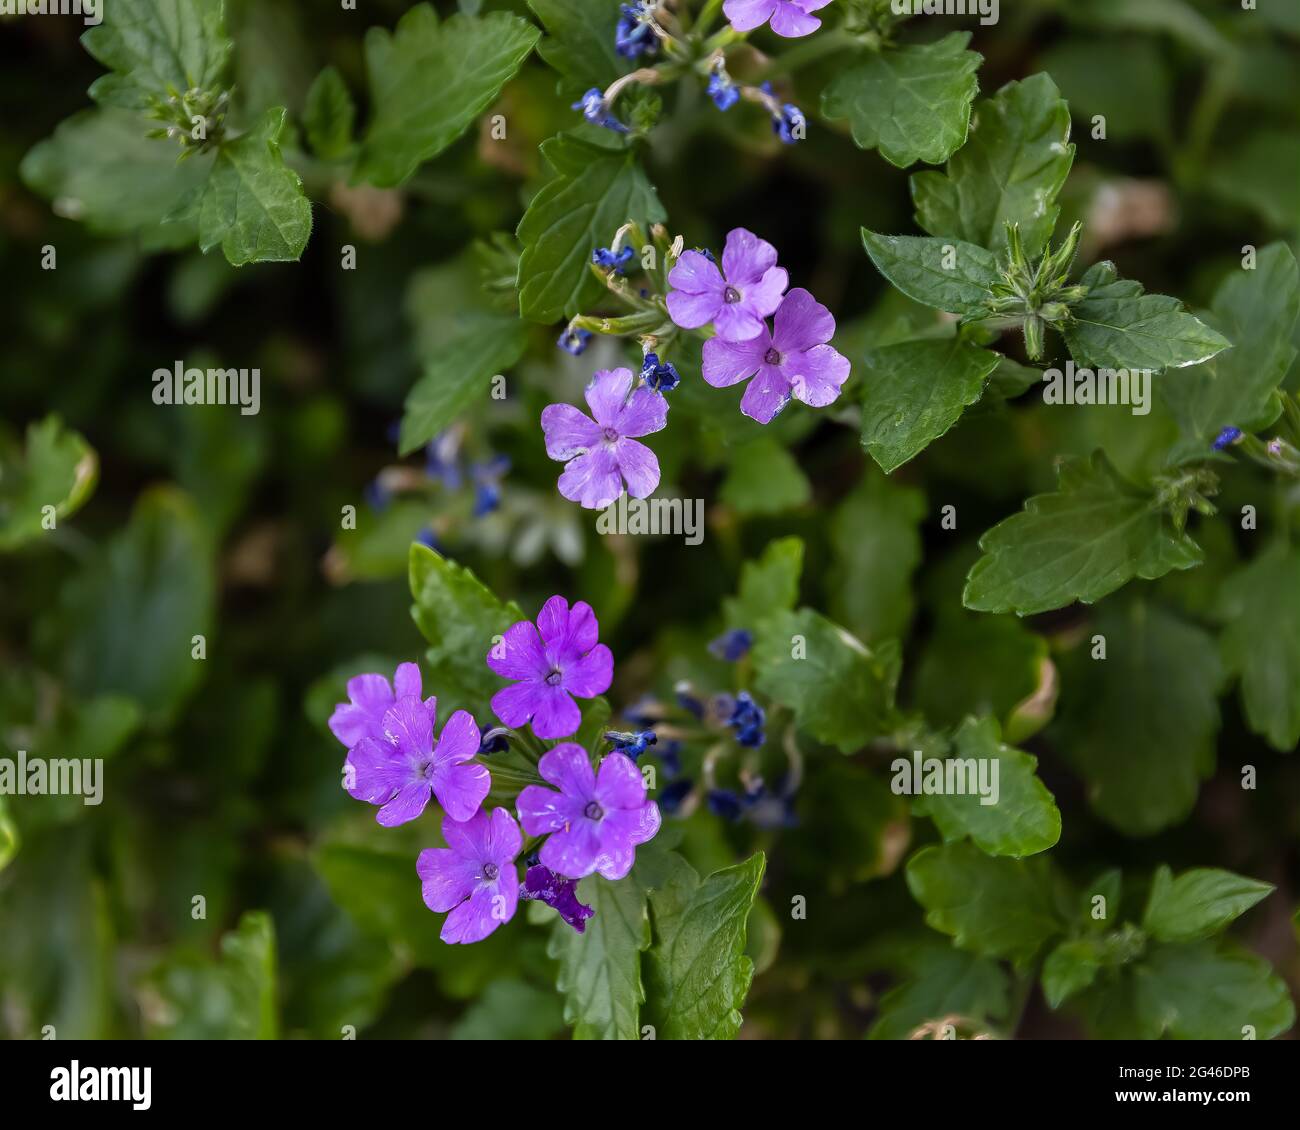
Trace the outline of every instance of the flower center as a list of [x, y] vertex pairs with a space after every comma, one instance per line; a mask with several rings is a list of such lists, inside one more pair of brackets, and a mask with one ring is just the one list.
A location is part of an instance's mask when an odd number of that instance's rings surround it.
[[735, 304], [741, 301], [742, 296], [739, 290], [729, 285], [725, 288], [723, 297], [726, 304]]
[[604, 427], [603, 432], [605, 440], [612, 443], [620, 438], [616, 429], [612, 427]]
[[584, 815], [591, 820], [599, 820], [604, 816], [603, 808], [594, 800], [588, 803], [584, 809]]
[[782, 363], [783, 359], [782, 355], [773, 347], [769, 347], [764, 356], [764, 362], [769, 365], [778, 366]]
[[499, 874], [499, 870], [498, 865], [493, 862], [488, 862], [483, 865], [483, 874], [485, 879], [489, 881], [493, 881], [497, 879]]
[[553, 669], [545, 678], [546, 685], [555, 686], [559, 685], [562, 679], [562, 672], [558, 669]]

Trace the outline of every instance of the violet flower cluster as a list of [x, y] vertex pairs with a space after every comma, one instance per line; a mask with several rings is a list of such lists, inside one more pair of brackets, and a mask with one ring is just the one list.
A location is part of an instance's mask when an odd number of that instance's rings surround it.
[[[514, 916], [520, 899], [544, 901], [579, 933], [594, 912], [577, 899], [576, 882], [593, 873], [614, 881], [628, 875], [637, 848], [658, 833], [661, 817], [633, 760], [615, 748], [594, 768], [586, 750], [570, 741], [543, 752], [536, 766], [542, 783], [525, 786], [515, 800], [518, 823], [507, 807], [484, 807], [491, 788], [491, 772], [481, 759], [500, 747], [501, 729], [482, 730], [468, 710], [456, 710], [438, 731], [436, 697], [423, 698], [419, 666], [403, 662], [390, 680], [379, 674], [359, 674], [347, 683], [348, 702], [337, 704], [328, 725], [347, 750], [344, 784], [350, 795], [378, 807], [377, 822], [389, 827], [415, 820], [434, 798], [443, 810], [442, 833], [446, 847], [422, 850], [415, 866], [427, 907], [446, 916], [440, 936], [448, 944], [480, 942]], [[511, 626], [485, 657], [490, 670], [512, 682], [493, 695], [490, 706], [502, 724], [515, 732], [530, 724], [537, 739], [570, 738], [579, 728], [582, 714], [574, 698], [594, 698], [609, 689], [613, 672], [612, 652], [598, 641], [599, 626], [591, 606], [556, 595], [546, 602], [535, 623], [524, 620]], [[517, 872], [522, 855], [526, 870], [522, 886]], [[532, 838], [526, 852], [523, 834]]]

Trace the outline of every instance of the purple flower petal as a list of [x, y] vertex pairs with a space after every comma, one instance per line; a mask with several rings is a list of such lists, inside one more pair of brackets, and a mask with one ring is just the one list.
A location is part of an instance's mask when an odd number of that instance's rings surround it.
[[661, 475], [659, 463], [656, 455], [649, 447], [632, 439], [621, 439], [615, 449], [620, 471], [625, 480], [628, 494], [634, 498], [645, 498], [654, 493], [660, 483]]
[[462, 710], [454, 713], [444, 727], [435, 749], [432, 776], [432, 789], [444, 811], [455, 821], [467, 821], [476, 813], [490, 790], [491, 781], [488, 769], [480, 764], [464, 764], [476, 755], [481, 742], [479, 729], [471, 714]]
[[837, 399], [850, 371], [850, 362], [829, 345], [818, 345], [800, 354], [792, 355], [782, 367], [789, 378], [793, 396], [804, 403], [814, 407], [825, 407]]
[[411, 697], [422, 698], [422, 681], [418, 664], [410, 662], [399, 664], [396, 670], [393, 681], [393, 698]]
[[483, 940], [516, 913], [518, 898], [518, 877], [513, 866], [501, 872], [495, 883], [479, 885], [471, 896], [448, 914], [439, 937], [448, 944], [470, 944]]
[[587, 753], [583, 748], [575, 743], [564, 743], [545, 753], [537, 765], [543, 779], [554, 785], [567, 795], [586, 801], [595, 797], [596, 776]]
[[690, 294], [705, 294], [716, 293], [720, 299], [725, 284], [722, 274], [717, 265], [706, 256], [695, 250], [685, 250], [678, 259], [668, 276], [668, 281], [671, 287]]
[[790, 0], [779, 0], [771, 18], [771, 28], [777, 35], [788, 38], [801, 37], [810, 34], [821, 26], [821, 20], [808, 14]]
[[386, 804], [406, 784], [412, 780], [412, 768], [409, 760], [399, 753], [391, 743], [364, 737], [348, 752], [345, 764], [352, 770], [352, 784], [347, 790], [352, 798], [374, 804]]
[[567, 664], [564, 668], [560, 685], [564, 691], [581, 698], [592, 698], [605, 693], [611, 685], [614, 665], [612, 653], [606, 645], [597, 644], [585, 655]]
[[700, 293], [681, 290], [671, 290], [666, 297], [666, 305], [672, 321], [681, 328], [694, 329], [705, 325], [712, 321], [723, 305], [722, 290], [718, 289]]
[[540, 901], [556, 910], [564, 921], [579, 933], [585, 932], [585, 921], [595, 915], [594, 909], [579, 902], [576, 892], [576, 881], [561, 876], [539, 863], [527, 869], [520, 897]]
[[476, 860], [464, 856], [449, 848], [422, 850], [417, 860], [417, 873], [422, 881], [422, 894], [425, 904], [434, 912], [445, 913], [469, 897], [476, 885], [481, 870]]
[[517, 729], [526, 725], [539, 709], [550, 688], [543, 682], [526, 680], [509, 685], [496, 692], [490, 701], [490, 707], [503, 725]]
[[528, 785], [521, 790], [516, 801], [516, 808], [525, 833], [531, 836], [557, 832], [578, 821], [587, 802], [539, 785]]
[[770, 346], [770, 340], [765, 333], [747, 342], [727, 342], [715, 337], [704, 342], [702, 356], [702, 374], [705, 381], [714, 387], [721, 388], [731, 386], [754, 375], [762, 365], [764, 356]]
[[621, 410], [613, 426], [620, 437], [641, 437], [662, 430], [667, 424], [668, 405], [666, 398], [660, 393], [643, 386], [634, 391], [625, 407]]
[[489, 652], [485, 662], [493, 672], [505, 678], [522, 679], [533, 678], [542, 679], [549, 673], [550, 665], [536, 627], [530, 621], [520, 621], [508, 628], [501, 639]]
[[633, 372], [626, 367], [612, 370], [598, 370], [585, 388], [585, 397], [595, 421], [602, 428], [615, 427], [634, 380]]
[[567, 461], [595, 446], [602, 439], [602, 429], [577, 408], [568, 404], [560, 403], [547, 406], [540, 415], [547, 455], [554, 460]]
[[581, 723], [581, 712], [568, 691], [559, 686], [547, 686], [543, 683], [541, 687], [542, 693], [532, 720], [532, 727], [536, 736], [549, 740], [570, 736], [576, 732]]
[[768, 21], [777, 6], [778, 0], [725, 0], [723, 7], [724, 13], [736, 31], [745, 32], [756, 29]]
[[761, 317], [751, 309], [743, 299], [735, 303], [724, 303], [719, 309], [714, 320], [714, 327], [718, 338], [728, 342], [746, 342], [753, 339], [766, 336], [766, 327]]
[[775, 316], [772, 340], [776, 349], [783, 354], [807, 351], [815, 346], [829, 342], [835, 331], [835, 321], [827, 308], [816, 301], [808, 291], [802, 288], [793, 288], [786, 296]]
[[742, 413], [762, 424], [768, 424], [788, 403], [791, 395], [790, 383], [778, 367], [763, 364], [755, 377], [746, 388], [740, 404]]
[[401, 753], [412, 759], [428, 759], [432, 751], [434, 717], [419, 699], [410, 696], [396, 700], [383, 717], [383, 726], [385, 734]]
[[376, 818], [378, 823], [386, 827], [393, 827], [413, 820], [420, 816], [428, 804], [432, 793], [431, 784], [427, 779], [419, 778], [410, 781], [401, 788], [393, 798], [379, 810]]
[[642, 775], [632, 760], [624, 754], [614, 751], [603, 759], [596, 779], [595, 798], [603, 809], [636, 809], [645, 803], [646, 790]]
[[541, 847], [539, 857], [543, 865], [560, 874], [578, 880], [593, 872], [604, 851], [604, 846], [595, 821], [580, 817], [562, 829], [551, 834]]
[[735, 228], [727, 236], [722, 258], [722, 270], [727, 282], [734, 287], [748, 287], [757, 283], [777, 262], [777, 252], [774, 246], [745, 228]]
[[363, 674], [349, 680], [346, 687], [350, 702], [337, 705], [329, 721], [330, 730], [341, 743], [350, 749], [364, 737], [384, 741], [382, 722], [383, 714], [394, 702], [393, 691], [387, 679], [377, 674]]
[[442, 831], [449, 848], [423, 851], [416, 864], [426, 905], [437, 912], [450, 911], [440, 936], [448, 943], [469, 943], [483, 939], [515, 914], [518, 900], [518, 877], [514, 862], [523, 844], [519, 829], [505, 808], [495, 808], [490, 817], [482, 809], [465, 822], [443, 819]]
[[616, 500], [623, 491], [623, 482], [619, 472], [617, 459], [612, 450], [602, 445], [591, 452], [577, 457], [568, 463], [559, 478], [557, 486], [562, 496], [589, 509], [603, 509]]
[[764, 318], [772, 315], [782, 304], [788, 281], [788, 274], [784, 268], [772, 267], [755, 283], [746, 287], [744, 294], [745, 305], [755, 313]]

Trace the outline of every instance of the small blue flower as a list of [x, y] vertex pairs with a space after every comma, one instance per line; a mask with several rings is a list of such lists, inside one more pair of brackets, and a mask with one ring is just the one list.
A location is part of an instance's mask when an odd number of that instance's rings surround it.
[[686, 778], [679, 778], [660, 790], [656, 799], [662, 812], [668, 814], [675, 814], [680, 808], [682, 803], [691, 792], [693, 788], [693, 781]]
[[725, 633], [708, 644], [708, 651], [718, 658], [730, 662], [736, 662], [745, 656], [751, 648], [753, 643], [753, 636], [747, 629], [735, 629]]
[[584, 352], [592, 336], [591, 332], [582, 328], [568, 327], [561, 334], [557, 340], [557, 344], [560, 348], [573, 355], [577, 356]]
[[426, 447], [426, 475], [433, 481], [441, 482], [448, 491], [458, 491], [462, 485], [463, 475], [459, 458], [460, 436], [454, 429], [438, 434]]
[[740, 98], [740, 92], [723, 69], [713, 71], [709, 78], [707, 86], [707, 93], [720, 111], [726, 111], [736, 104]]
[[611, 114], [605, 103], [603, 95], [599, 88], [591, 88], [570, 108], [580, 110], [587, 121], [619, 133], [629, 132], [627, 127]]
[[604, 734], [605, 739], [610, 742], [614, 750], [622, 752], [635, 761], [651, 746], [656, 744], [657, 736], [653, 730], [646, 730], [634, 732], [609, 731]]
[[1230, 426], [1222, 429], [1214, 441], [1212, 446], [1216, 450], [1222, 451], [1229, 446], [1237, 442], [1243, 434], [1240, 428]]
[[592, 253], [592, 262], [597, 265], [607, 270], [612, 270], [621, 275], [626, 275], [626, 265], [633, 257], [633, 250], [632, 246], [626, 246], [615, 252], [607, 248], [595, 248]]
[[733, 708], [727, 721], [728, 725], [736, 731], [736, 740], [742, 747], [757, 748], [765, 743], [765, 735], [763, 728], [765, 721], [765, 712], [756, 704], [748, 693], [742, 691], [736, 696]]
[[680, 381], [680, 376], [671, 362], [661, 362], [655, 352], [649, 352], [644, 355], [641, 377], [644, 383], [653, 390], [660, 393], [667, 393], [676, 388]]
[[659, 44], [649, 25], [653, 4], [639, 3], [621, 5], [621, 15], [616, 28], [615, 43], [617, 53], [627, 58], [635, 58], [643, 54], [655, 54]]
[[773, 118], [773, 131], [778, 134], [783, 143], [792, 144], [806, 136], [806, 120], [801, 110], [796, 106], [786, 103], [782, 108], [782, 116]]
[[475, 485], [475, 503], [473, 513], [474, 517], [481, 517], [497, 509], [500, 502], [500, 482], [510, 468], [510, 459], [504, 455], [497, 455], [485, 463], [471, 465], [470, 473]]

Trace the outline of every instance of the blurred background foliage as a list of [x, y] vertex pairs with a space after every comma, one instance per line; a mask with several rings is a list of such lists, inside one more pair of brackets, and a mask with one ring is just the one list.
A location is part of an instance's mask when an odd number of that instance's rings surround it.
[[[1026, 622], [962, 612], [959, 589], [979, 534], [1054, 482], [1054, 457], [1105, 448], [1122, 471], [1137, 469], [1167, 445], [1158, 413], [1049, 410], [1030, 395], [1007, 411], [978, 411], [888, 481], [862, 454], [849, 409], [788, 412], [763, 431], [688, 372], [673, 402], [674, 426], [655, 438], [667, 493], [709, 500], [705, 543], [598, 536], [593, 516], [559, 499], [536, 421], [543, 404], [577, 398], [591, 371], [623, 360], [622, 346], [598, 340], [579, 358], [555, 348], [556, 327], [492, 322], [495, 295], [479, 281], [496, 232], [511, 232], [544, 175], [537, 144], [576, 120], [551, 71], [533, 57], [501, 96], [507, 140], [475, 129], [395, 191], [348, 186], [294, 142], [284, 146], [312, 198], [315, 230], [302, 263], [230, 267], [219, 255], [161, 249], [146, 238], [92, 232], [22, 184], [22, 157], [82, 107], [100, 68], [78, 45], [79, 20], [0, 19], [0, 409], [0, 461], [15, 467], [27, 428], [58, 415], [40, 443], [52, 465], [78, 468], [80, 512], [0, 554], [0, 748], [106, 760], [103, 805], [67, 798], [0, 797], [0, 1033], [10, 1037], [194, 1037], [558, 1037], [565, 1033], [543, 930], [520, 920], [479, 946], [445, 947], [419, 896], [413, 862], [433, 823], [387, 831], [338, 787], [342, 752], [323, 726], [347, 676], [421, 655], [405, 573], [409, 542], [423, 536], [528, 611], [556, 591], [592, 603], [616, 657], [615, 710], [688, 677], [701, 689], [732, 689], [737, 670], [707, 654], [743, 562], [786, 534], [806, 542], [801, 598], [870, 642], [903, 640], [903, 698], [946, 725], [983, 710], [1013, 729], [1028, 699], [1059, 675], [1059, 695], [1039, 696], [1024, 740], [1064, 815], [1055, 861], [1073, 875], [1219, 865], [1279, 886], [1239, 931], [1293, 985], [1300, 983], [1292, 916], [1300, 883], [1300, 764], [1250, 734], [1216, 664], [1213, 609], [1219, 582], [1246, 554], [1228, 524], [1200, 523], [1206, 567]], [[1203, 307], [1245, 243], [1295, 242], [1300, 221], [1300, 21], [1294, 4], [1260, 2], [1257, 19], [1231, 19], [1210, 0], [1003, 0], [999, 24], [935, 21], [973, 30], [981, 93], [1047, 69], [1070, 102], [1078, 151], [1059, 230], [1086, 218], [1084, 260], [1113, 257], [1125, 276]], [[742, 1035], [757, 1037], [899, 1036], [964, 997], [971, 1011], [1024, 1036], [1080, 1035], [1082, 1023], [925, 927], [899, 865], [935, 832], [889, 793], [879, 755], [809, 759], [793, 829], [725, 822], [702, 807], [682, 824], [682, 851], [703, 874], [763, 847], [770, 871], [748, 941], [758, 969]], [[938, 317], [888, 289], [862, 253], [857, 230], [913, 231], [907, 176], [814, 115], [833, 57], [788, 68], [775, 50], [772, 68], [812, 118], [807, 142], [780, 148], [759, 112], [719, 115], [699, 90], [672, 91], [646, 160], [675, 233], [715, 249], [731, 226], [745, 225], [780, 247], [783, 265], [837, 314], [837, 347], [853, 359]], [[331, 63], [364, 105], [363, 27], [395, 22], [405, 2], [368, 0], [357, 14], [330, 0], [231, 0], [228, 14], [245, 110], [283, 103], [299, 123], [311, 79]], [[409, 389], [438, 358], [452, 323], [470, 315], [527, 340], [506, 401], [469, 404], [453, 439], [468, 463], [509, 457], [496, 511], [475, 517], [476, 482], [428, 475], [424, 455], [397, 460], [394, 427]], [[1169, 619], [1172, 636], [1136, 700], [1080, 666], [1097, 617], [1123, 618], [1136, 602]], [[261, 368], [262, 412], [155, 406], [150, 374], [175, 362]], [[1088, 797], [1118, 748], [1124, 764], [1151, 759], [1131, 816], [1095, 811]], [[1181, 686], [1194, 716], [1155, 745], [1138, 745], [1119, 710], [1170, 699]], [[1262, 471], [1225, 479], [1224, 513], [1274, 490]], [[1185, 664], [1193, 652], [1212, 670], [1189, 692]], [[1243, 763], [1261, 768], [1257, 792], [1238, 787]], [[96, 186], [130, 206], [132, 180]], [[938, 525], [943, 505], [960, 514], [956, 534]], [[1091, 115], [1107, 116], [1108, 139], [1091, 137]], [[788, 920], [795, 895], [807, 898], [807, 920]], [[340, 269], [342, 245], [356, 245], [356, 270]], [[357, 531], [339, 529], [347, 505], [360, 512]], [[206, 636], [206, 658], [190, 659], [194, 635]]]

